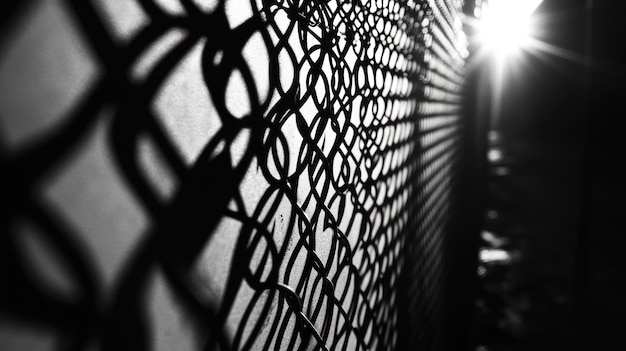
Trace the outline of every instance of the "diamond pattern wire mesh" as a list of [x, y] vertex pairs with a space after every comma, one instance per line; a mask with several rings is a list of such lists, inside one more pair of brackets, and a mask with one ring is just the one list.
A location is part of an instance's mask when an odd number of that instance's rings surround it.
[[[4, 321], [51, 330], [53, 343], [61, 348], [86, 349], [94, 345], [106, 350], [167, 348], [168, 342], [178, 349], [193, 339], [196, 348], [230, 350], [355, 350], [438, 349], [441, 345], [445, 261], [444, 244], [460, 148], [460, 87], [463, 82], [466, 45], [460, 22], [461, 1], [359, 1], [229, 0], [213, 2], [147, 0], [122, 2], [65, 1], [53, 10], [64, 15], [82, 53], [90, 68], [82, 90], [56, 122], [22, 144], [4, 131], [3, 163], [4, 205], [0, 271], [4, 283], [0, 307]], [[17, 3], [7, 7], [12, 21], [4, 24], [1, 45], [5, 48], [15, 28], [37, 6]], [[132, 206], [107, 205], [120, 192]], [[91, 219], [103, 206], [110, 221]], [[21, 116], [3, 115], [5, 127]], [[34, 252], [23, 237], [36, 243]], [[140, 25], [127, 19], [140, 16]]]

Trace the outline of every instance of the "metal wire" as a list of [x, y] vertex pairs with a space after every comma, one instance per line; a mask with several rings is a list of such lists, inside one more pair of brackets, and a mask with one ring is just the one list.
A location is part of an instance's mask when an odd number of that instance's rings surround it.
[[[101, 71], [62, 122], [20, 151], [2, 150], [4, 205], [0, 251], [3, 285], [0, 310], [9, 321], [24, 321], [55, 330], [60, 348], [85, 349], [94, 344], [108, 350], [153, 348], [148, 300], [154, 271], [162, 272], [183, 314], [192, 320], [206, 349], [237, 350], [434, 350], [441, 346], [444, 280], [444, 244], [460, 146], [460, 87], [463, 82], [466, 45], [460, 22], [461, 1], [335, 1], [263, 0], [246, 3], [253, 11], [242, 23], [232, 24], [227, 0], [215, 3], [209, 10], [190, 0], [180, 0], [183, 12], [169, 13], [158, 1], [136, 1], [148, 21], [124, 42], [115, 38], [102, 7], [90, 0], [64, 1]], [[42, 199], [40, 183], [58, 172], [104, 119], [108, 125], [106, 147], [111, 151], [115, 169], [147, 215], [148, 229], [123, 263], [112, 289], [105, 288], [100, 278], [103, 268], [87, 254], [58, 208]], [[199, 47], [202, 78], [213, 109], [205, 113], [217, 131], [207, 138], [195, 158], [186, 157], [154, 105], [172, 72]], [[27, 263], [33, 259], [21, 247], [15, 221], [27, 221], [58, 258], [77, 292], [70, 299], [38, 285], [37, 272]], [[177, 186], [171, 197], [163, 197], [139, 160], [141, 139], [152, 140]], [[135, 66], [174, 29], [183, 35], [157, 59], [142, 79], [136, 79]], [[219, 297], [198, 288], [194, 272], [210, 277], [227, 267]], [[229, 261], [218, 255], [201, 260], [208, 247], [227, 236]], [[254, 40], [261, 45], [256, 58], [246, 54], [246, 46]], [[233, 106], [232, 85], [240, 84], [244, 92]], [[225, 220], [236, 224], [236, 230], [224, 229]]]

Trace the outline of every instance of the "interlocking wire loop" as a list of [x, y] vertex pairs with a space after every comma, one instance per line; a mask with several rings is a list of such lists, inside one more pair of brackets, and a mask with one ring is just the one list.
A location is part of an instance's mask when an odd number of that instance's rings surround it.
[[[194, 335], [198, 348], [221, 350], [370, 350], [437, 349], [441, 341], [444, 277], [443, 246], [454, 187], [461, 127], [459, 90], [463, 82], [466, 44], [460, 21], [462, 1], [314, 0], [129, 1], [127, 5], [142, 15], [141, 25], [124, 27], [124, 7], [103, 1], [67, 0], [59, 7], [70, 19], [97, 71], [61, 121], [20, 147], [2, 149], [4, 196], [1, 245], [2, 319], [53, 330], [56, 347], [81, 350], [95, 345], [105, 350], [165, 348], [159, 325], [171, 322], [153, 302], [157, 295], [176, 306], [170, 310], [186, 323], [181, 335]], [[47, 184], [62, 179], [77, 187], [66, 171], [95, 135], [103, 134], [103, 149], [112, 160], [109, 167], [146, 222], [114, 270], [102, 263], [113, 248], [96, 246], [130, 234], [107, 222], [92, 232], [71, 219], [80, 216], [47, 197]], [[56, 268], [73, 289], [70, 295], [42, 285], [41, 267], [22, 239], [26, 230], [57, 261]], [[2, 46], [32, 5], [11, 5], [14, 20], [2, 26]], [[78, 206], [88, 213], [101, 202], [95, 199]], [[198, 119], [187, 128], [189, 114]], [[119, 213], [120, 222], [134, 214]], [[107, 237], [95, 238], [102, 229]]]

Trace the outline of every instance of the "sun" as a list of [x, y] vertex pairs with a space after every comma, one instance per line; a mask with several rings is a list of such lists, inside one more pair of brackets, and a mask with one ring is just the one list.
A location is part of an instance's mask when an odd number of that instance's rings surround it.
[[492, 55], [502, 59], [514, 56], [531, 45], [534, 32], [533, 23], [531, 14], [543, 0], [491, 0], [482, 7], [482, 17], [478, 27], [478, 40], [486, 54]]
[[500, 56], [509, 56], [526, 47], [528, 43], [531, 34], [530, 21], [527, 17], [510, 14], [501, 16], [497, 15], [486, 16], [480, 30], [480, 39], [484, 44], [485, 49], [494, 54]]
[[533, 13], [544, 0], [482, 0], [475, 10], [476, 17], [466, 17], [466, 23], [471, 29], [472, 34], [470, 38], [471, 43], [475, 45], [476, 51], [474, 57], [470, 63], [472, 67], [484, 67], [485, 80], [487, 89], [480, 94], [488, 94], [491, 102], [491, 116], [496, 121], [499, 117], [505, 83], [509, 81], [527, 68], [526, 64], [527, 54], [535, 55], [538, 51], [542, 51], [540, 41], [536, 39], [541, 33], [543, 25], [539, 26], [539, 21]]

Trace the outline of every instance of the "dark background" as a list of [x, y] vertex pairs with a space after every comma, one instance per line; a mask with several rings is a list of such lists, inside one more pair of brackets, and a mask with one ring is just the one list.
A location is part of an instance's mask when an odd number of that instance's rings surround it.
[[626, 232], [622, 221], [626, 213], [623, 163], [626, 159], [624, 137], [626, 90], [624, 6], [619, 0], [545, 0], [535, 14], [545, 20], [545, 29], [539, 39], [572, 54], [570, 58], [528, 53], [518, 75], [507, 76], [500, 115], [493, 126], [502, 134], [502, 149], [511, 162], [512, 173], [506, 182], [511, 195], [510, 206], [523, 225], [526, 238], [523, 249], [524, 257], [518, 270], [522, 287], [529, 297], [530, 304], [524, 313], [525, 328], [522, 349], [537, 350], [562, 350], [566, 349], [597, 350], [605, 349], [626, 350], [626, 343], [622, 335], [626, 325], [626, 265], [624, 251], [626, 247]]

